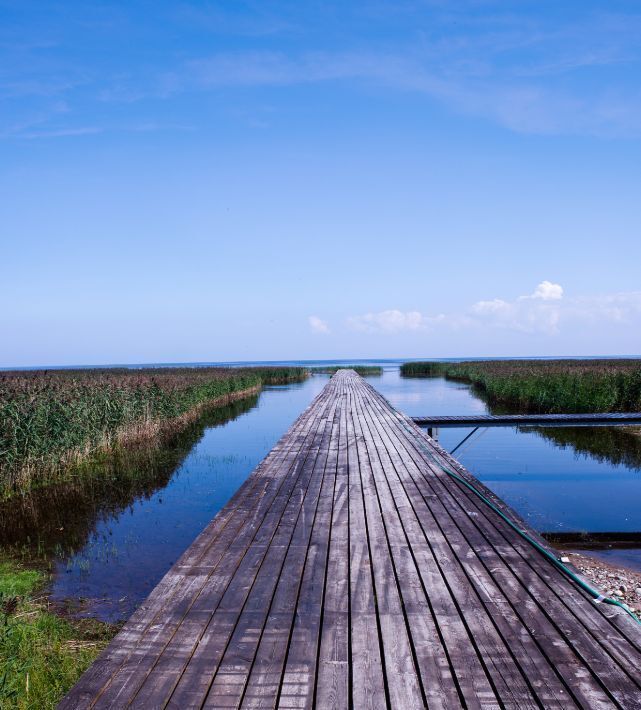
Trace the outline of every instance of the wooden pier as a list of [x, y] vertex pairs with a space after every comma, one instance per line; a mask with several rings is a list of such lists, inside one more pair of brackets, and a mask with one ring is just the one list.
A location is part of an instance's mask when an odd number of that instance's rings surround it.
[[217, 516], [176, 563], [109, 646], [62, 702], [59, 708], [220, 708], [224, 707], [343, 708], [641, 708], [641, 634], [639, 625], [620, 608], [596, 602], [472, 491], [443, 470], [446, 466], [491, 500], [512, 520], [544, 546], [548, 544], [352, 370], [339, 371]]

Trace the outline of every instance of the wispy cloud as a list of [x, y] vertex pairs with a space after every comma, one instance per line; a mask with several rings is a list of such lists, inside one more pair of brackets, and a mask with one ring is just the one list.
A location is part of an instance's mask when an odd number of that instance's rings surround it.
[[62, 95], [82, 85], [84, 82], [80, 80], [70, 78], [68, 79], [55, 77], [37, 78], [33, 78], [0, 81], [0, 100], [17, 99], [22, 99], [26, 97], [30, 97], [49, 98]]
[[43, 127], [53, 122], [44, 117], [19, 124], [14, 124], [0, 131], [0, 139], [16, 138], [28, 140], [66, 138], [86, 136], [107, 133], [148, 133], [164, 131], [178, 131], [185, 132], [194, 130], [194, 126], [185, 124], [152, 122], [153, 121], [120, 125], [113, 125], [109, 127], [96, 125], [90, 126], [53, 126], [49, 128]]
[[412, 311], [404, 312], [394, 309], [390, 309], [379, 312], [349, 317], [346, 323], [350, 329], [367, 333], [396, 333], [404, 331], [416, 331], [425, 328], [428, 323], [429, 319], [418, 311]]
[[84, 127], [73, 127], [47, 130], [37, 131], [25, 131], [20, 134], [22, 138], [31, 139], [51, 138], [68, 137], [72, 137], [97, 134], [103, 132], [103, 128], [96, 126], [86, 126]]
[[330, 333], [330, 329], [326, 321], [323, 320], [317, 316], [313, 315], [308, 317], [308, 322], [310, 329], [312, 333], [325, 335]]
[[[476, 115], [498, 123], [516, 132], [547, 134], [620, 135], [641, 135], [641, 92], [614, 84], [596, 85], [588, 92], [546, 81], [532, 68], [528, 77], [520, 68], [513, 71], [481, 64], [472, 57], [464, 58], [455, 53], [449, 64], [434, 60], [432, 52], [413, 48], [394, 52], [357, 51], [347, 52], [324, 51], [293, 53], [258, 51], [222, 53], [188, 61], [182, 66], [157, 78], [155, 94], [167, 98], [185, 91], [205, 91], [233, 87], [279, 87], [327, 82], [359, 82], [391, 90], [423, 94], [461, 113]], [[591, 66], [587, 57], [560, 60], [568, 69]]]
[[[18, 103], [25, 100], [43, 101], [54, 96], [82, 99], [73, 103], [78, 124], [90, 124], [89, 111], [106, 102], [143, 102], [150, 99], [178, 100], [181, 93], [211, 92], [236, 86], [241, 89], [343, 82], [390, 91], [419, 93], [455, 112], [482, 118], [517, 132], [544, 134], [573, 134], [603, 136], [641, 136], [641, 87], [636, 79], [641, 61], [641, 13], [562, 9], [554, 15], [508, 3], [397, 2], [388, 8], [379, 3], [366, 3], [347, 9], [344, 4], [325, 9], [291, 6], [266, 9], [259, 3], [228, 10], [188, 3], [177, 6], [157, 20], [169, 23], [181, 42], [181, 51], [146, 52], [144, 61], [116, 62], [94, 63], [91, 53], [69, 62], [58, 34], [69, 29], [68, 15], [53, 14], [60, 26], [47, 41], [13, 30], [0, 45], [0, 98]], [[225, 44], [242, 49], [197, 56], [189, 48], [203, 46], [201, 41], [191, 41], [193, 31], [243, 40]], [[110, 46], [115, 30], [130, 31], [135, 26], [125, 9], [108, 13], [100, 23], [104, 50]], [[93, 18], [79, 10], [70, 25], [85, 32]]]

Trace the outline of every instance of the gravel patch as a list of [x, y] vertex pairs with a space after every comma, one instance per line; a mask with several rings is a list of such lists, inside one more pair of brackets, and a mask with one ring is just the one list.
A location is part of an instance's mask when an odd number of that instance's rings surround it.
[[641, 613], [641, 573], [627, 568], [612, 565], [601, 560], [567, 550], [563, 550], [560, 555], [569, 561], [588, 581], [605, 595], [619, 600], [627, 604], [635, 613]]

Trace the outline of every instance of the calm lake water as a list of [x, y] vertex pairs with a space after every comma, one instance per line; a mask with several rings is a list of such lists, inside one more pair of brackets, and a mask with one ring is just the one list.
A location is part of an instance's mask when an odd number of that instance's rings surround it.
[[[260, 395], [217, 412], [190, 429], [167, 451], [141, 453], [126, 462], [111, 462], [90, 481], [53, 487], [0, 512], [0, 534], [6, 543], [35, 546], [54, 560], [53, 598], [80, 602], [79, 612], [109, 620], [126, 618], [231, 496], [299, 414], [327, 382], [328, 376], [315, 375], [303, 383], [265, 388]], [[461, 462], [541, 532], [640, 532], [641, 524], [641, 439], [614, 429], [577, 428], [545, 429], [490, 428], [478, 432], [455, 453]], [[384, 375], [368, 380], [398, 409], [409, 415], [486, 413], [486, 404], [467, 386], [439, 378], [401, 379], [397, 363], [386, 361]], [[439, 442], [451, 451], [471, 429], [440, 429]], [[626, 564], [641, 566], [639, 550], [625, 550]], [[617, 561], [613, 551], [609, 561]]]

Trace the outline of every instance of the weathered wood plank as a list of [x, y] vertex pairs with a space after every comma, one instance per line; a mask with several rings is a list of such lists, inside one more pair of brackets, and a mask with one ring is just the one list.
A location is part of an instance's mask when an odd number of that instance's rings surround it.
[[322, 611], [323, 617], [319, 650], [315, 692], [315, 702], [322, 708], [344, 708], [349, 704], [350, 682], [349, 571], [349, 506], [346, 437], [345, 387], [338, 377], [336, 397], [340, 400], [340, 416], [338, 434], [334, 441], [337, 452], [336, 477], [329, 554]]
[[362, 434], [355, 428], [354, 413], [352, 408], [347, 417], [348, 449], [350, 537], [349, 541], [350, 567], [350, 612], [353, 676], [352, 696], [355, 707], [370, 708], [385, 707], [387, 700], [386, 674], [382, 659], [382, 637], [374, 590], [374, 579], [365, 512], [361, 490], [360, 474], [361, 458], [364, 454], [362, 446]]
[[321, 613], [325, 594], [326, 578], [336, 487], [336, 477], [338, 461], [338, 448], [331, 441], [337, 441], [340, 422], [340, 411], [335, 408], [332, 425], [332, 433], [325, 468], [324, 485], [317, 515], [315, 522], [298, 599], [295, 618], [287, 651], [285, 666], [280, 686], [275, 698], [283, 707], [311, 707], [313, 701], [322, 619]]

